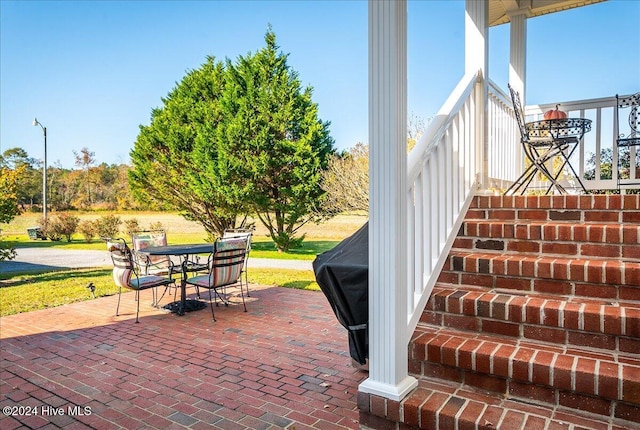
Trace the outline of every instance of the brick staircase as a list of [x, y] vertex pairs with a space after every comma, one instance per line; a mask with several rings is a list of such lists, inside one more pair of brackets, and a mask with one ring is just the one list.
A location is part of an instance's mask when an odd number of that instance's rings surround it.
[[470, 209], [409, 346], [409, 372], [419, 380], [419, 386], [400, 403], [364, 393], [357, 394], [362, 428], [407, 429], [617, 429], [640, 429], [640, 195], [622, 196], [476, 197]]

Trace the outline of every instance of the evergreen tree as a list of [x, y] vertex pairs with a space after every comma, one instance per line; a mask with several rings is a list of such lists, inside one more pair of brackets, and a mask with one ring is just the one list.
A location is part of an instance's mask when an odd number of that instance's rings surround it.
[[225, 229], [235, 227], [237, 217], [245, 212], [243, 204], [230, 199], [223, 193], [217, 163], [216, 130], [223, 118], [219, 100], [224, 83], [225, 68], [223, 64], [208, 56], [206, 62], [199, 68], [188, 73], [184, 78], [163, 100], [163, 107], [152, 110], [150, 126], [140, 126], [140, 132], [131, 154], [133, 167], [129, 173], [129, 183], [134, 196], [144, 202], [154, 201], [164, 207], [181, 211], [186, 218], [200, 223], [212, 237], [222, 234]]
[[287, 64], [287, 56], [278, 52], [274, 34], [269, 28], [265, 37], [267, 46], [255, 54], [239, 57], [235, 64], [228, 60], [224, 65], [210, 56], [202, 67], [188, 73], [163, 101], [163, 108], [153, 109], [150, 126], [142, 126], [131, 156], [133, 167], [129, 174], [129, 182], [133, 193], [139, 200], [160, 202], [170, 208], [181, 210], [187, 218], [200, 222], [212, 236], [219, 235], [227, 228], [235, 227], [238, 219], [252, 211], [267, 228], [278, 249], [286, 250], [303, 240], [297, 233], [301, 226], [310, 221], [318, 221], [328, 216], [328, 211], [321, 210], [324, 193], [320, 186], [322, 172], [326, 167], [328, 158], [334, 151], [327, 123], [318, 120], [318, 107], [311, 101], [312, 88], [303, 89], [297, 75]]
[[328, 212], [322, 209], [323, 190], [320, 186], [323, 171], [326, 167], [329, 156], [334, 152], [332, 139], [328, 130], [329, 123], [318, 119], [318, 106], [311, 101], [312, 87], [303, 89], [297, 73], [287, 65], [287, 55], [278, 51], [275, 34], [269, 28], [265, 36], [266, 46], [256, 53], [240, 56], [235, 64], [228, 60], [224, 93], [221, 103], [225, 119], [217, 131], [218, 149], [218, 165], [226, 195], [249, 205], [268, 231], [277, 248], [284, 251], [299, 244], [304, 239], [297, 234], [301, 226], [310, 221], [316, 222], [328, 216]]

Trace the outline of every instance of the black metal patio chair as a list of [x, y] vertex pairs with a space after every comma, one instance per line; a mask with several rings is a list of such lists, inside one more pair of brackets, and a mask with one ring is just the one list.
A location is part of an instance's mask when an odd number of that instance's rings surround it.
[[[131, 232], [132, 253], [134, 261], [140, 269], [142, 274], [147, 275], [169, 276], [172, 280], [175, 275], [181, 275], [181, 267], [172, 261], [169, 256], [154, 256], [146, 254], [141, 251], [148, 247], [163, 246], [167, 246], [167, 236], [165, 230], [149, 230], [145, 231], [139, 231]], [[167, 285], [161, 296], [156, 300], [159, 302], [173, 285]], [[178, 289], [174, 288], [174, 300]]]
[[248, 265], [249, 257], [251, 249], [251, 245], [253, 232], [254, 228], [237, 228], [235, 229], [227, 229], [224, 231], [223, 238], [242, 238], [246, 239], [246, 253], [244, 266], [245, 284], [247, 288], [247, 296], [251, 296], [248, 287]]
[[133, 254], [131, 250], [124, 239], [112, 239], [107, 242], [107, 248], [109, 252], [114, 266], [113, 271], [113, 275], [114, 283], [119, 287], [118, 294], [118, 300], [116, 312], [117, 317], [119, 313], [120, 298], [123, 288], [129, 289], [135, 291], [136, 309], [136, 323], [139, 323], [139, 313], [140, 291], [152, 288], [153, 300], [152, 306], [157, 306], [158, 302], [157, 293], [157, 287], [164, 286], [175, 285], [174, 279], [158, 275], [149, 275], [141, 274], [141, 269], [134, 259]]
[[226, 292], [227, 288], [236, 285], [240, 287], [241, 295], [245, 313], [247, 311], [244, 293], [242, 274], [244, 270], [245, 261], [247, 250], [246, 238], [224, 238], [216, 240], [212, 251], [208, 258], [208, 263], [209, 272], [204, 275], [195, 276], [187, 279], [185, 283], [209, 290], [209, 298], [213, 321], [216, 321], [213, 305], [218, 306], [217, 299], [219, 298], [226, 307], [229, 303]]
[[[618, 153], [618, 190], [621, 185], [640, 185], [640, 166], [636, 165], [636, 159], [640, 157], [638, 151], [640, 147], [640, 92], [626, 96], [622, 96], [616, 95], [616, 112], [617, 134], [616, 140]], [[629, 151], [629, 170], [625, 174], [620, 153], [621, 148]], [[628, 178], [622, 178], [623, 175]]]
[[[559, 183], [558, 179], [565, 166], [569, 167], [584, 192], [584, 186], [569, 160], [586, 131], [591, 130], [591, 121], [580, 118], [570, 118], [558, 120], [547, 120], [525, 123], [523, 107], [518, 93], [509, 85], [514, 110], [520, 133], [520, 140], [525, 155], [530, 163], [516, 181], [506, 190], [505, 195], [510, 195], [518, 193], [524, 194], [538, 173], [550, 182], [545, 194], [549, 193], [554, 187], [562, 194], [566, 193], [566, 189]], [[561, 157], [561, 165], [554, 174], [548, 166], [555, 157]]]

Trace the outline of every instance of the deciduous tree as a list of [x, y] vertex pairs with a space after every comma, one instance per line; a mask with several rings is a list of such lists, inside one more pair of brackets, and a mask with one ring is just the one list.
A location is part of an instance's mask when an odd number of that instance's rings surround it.
[[95, 163], [95, 152], [89, 151], [88, 147], [83, 147], [79, 152], [73, 151], [75, 159], [75, 165], [80, 168], [84, 173], [84, 180], [86, 189], [81, 194], [82, 207], [89, 207], [93, 204], [92, 191], [92, 167]]
[[[0, 223], [9, 223], [14, 217], [20, 213], [17, 194], [18, 179], [24, 169], [24, 165], [15, 169], [10, 169], [6, 167], [0, 167]], [[0, 261], [7, 259], [11, 259], [15, 257], [15, 250], [0, 244]]]
[[17, 191], [18, 181], [24, 167], [13, 169], [2, 167], [0, 169], [0, 223], [8, 223], [21, 212], [18, 206]]
[[[327, 168], [323, 175], [322, 186], [326, 193], [326, 206], [335, 212], [362, 211], [368, 211], [369, 203], [369, 146], [363, 143], [357, 143], [354, 147], [340, 154], [336, 154], [331, 157]], [[426, 128], [424, 120], [412, 113], [408, 118], [407, 131], [407, 149], [409, 153], [424, 133]]]
[[352, 211], [369, 211], [369, 173], [368, 169], [369, 153], [368, 146], [359, 142], [355, 147], [341, 154], [332, 155], [328, 163], [328, 167], [323, 174], [322, 187], [326, 192], [326, 206], [336, 213]]
[[17, 196], [18, 204], [24, 207], [24, 205], [32, 205], [35, 203], [41, 203], [42, 193], [42, 176], [41, 163], [30, 157], [23, 148], [9, 148], [0, 155], [0, 167], [4, 167], [14, 170], [20, 168], [21, 173], [18, 179], [18, 183], [16, 192]]

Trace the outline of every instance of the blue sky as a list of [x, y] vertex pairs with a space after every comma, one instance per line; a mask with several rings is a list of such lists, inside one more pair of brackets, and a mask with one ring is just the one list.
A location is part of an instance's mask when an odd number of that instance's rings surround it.
[[[0, 0], [0, 152], [19, 146], [36, 159], [43, 159], [42, 129], [32, 126], [34, 116], [48, 128], [48, 164], [74, 168], [74, 152], [86, 147], [94, 152], [98, 162], [127, 163], [141, 124], [148, 125], [152, 108], [161, 106], [161, 100], [189, 70], [200, 67], [207, 55], [231, 59], [263, 48], [266, 25], [271, 24], [282, 51], [289, 54], [289, 65], [298, 72], [303, 84], [312, 86], [322, 120], [331, 122], [330, 130], [338, 149], [351, 148], [357, 141], [367, 142], [367, 2], [359, 1], [32, 1]], [[527, 23], [529, 32], [527, 90], [528, 104], [603, 97], [640, 91], [640, 0], [615, 0], [532, 19]], [[409, 113], [424, 118], [433, 117], [464, 72], [464, 1], [409, 1]], [[490, 30], [490, 78], [505, 89], [507, 84], [509, 25], [503, 25]]]

